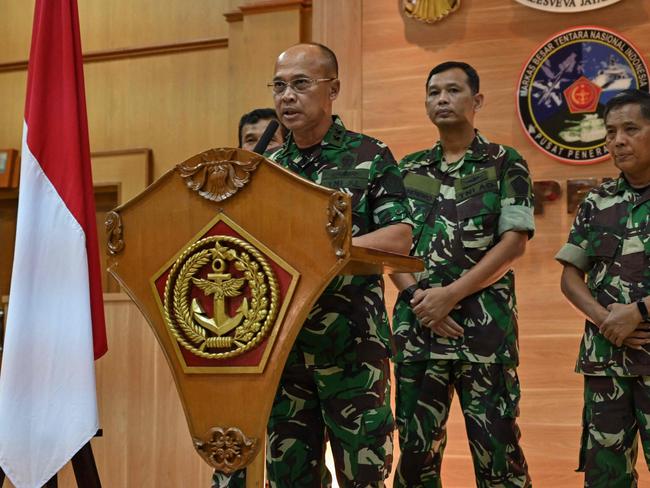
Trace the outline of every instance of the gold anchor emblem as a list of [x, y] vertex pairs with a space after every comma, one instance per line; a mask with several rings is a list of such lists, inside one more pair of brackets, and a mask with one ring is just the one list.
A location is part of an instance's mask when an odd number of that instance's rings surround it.
[[[218, 336], [223, 336], [239, 325], [248, 312], [248, 301], [245, 296], [234, 317], [230, 317], [225, 311], [226, 297], [235, 297], [243, 293], [239, 290], [245, 283], [245, 278], [232, 278], [231, 273], [224, 273], [227, 263], [220, 256], [212, 261], [212, 269], [216, 272], [207, 274], [207, 279], [192, 278], [193, 282], [207, 295], [213, 295], [213, 318], [208, 318], [195, 297], [192, 301], [191, 306], [194, 318], [197, 322]], [[224, 255], [233, 259], [233, 250], [228, 250]], [[220, 245], [217, 249], [218, 256], [223, 255], [223, 250]]]
[[[187, 248], [173, 264], [166, 282], [163, 300], [165, 322], [173, 336], [182, 346], [197, 356], [213, 359], [231, 357], [241, 354], [258, 345], [265, 337], [272, 326], [278, 313], [279, 287], [273, 270], [262, 254], [247, 242], [235, 237], [221, 235], [205, 237]], [[194, 286], [202, 290], [206, 296], [212, 295], [213, 303], [212, 317], [203, 310], [198, 299], [191, 297], [191, 290]], [[229, 315], [228, 300], [245, 294], [233, 317]], [[198, 276], [202, 269], [208, 266], [210, 271], [205, 278]], [[230, 273], [229, 263], [242, 275]]]

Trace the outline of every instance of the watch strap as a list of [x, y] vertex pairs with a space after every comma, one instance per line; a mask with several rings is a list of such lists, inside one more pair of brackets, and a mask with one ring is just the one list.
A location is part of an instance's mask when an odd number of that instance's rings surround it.
[[639, 299], [636, 303], [638, 309], [642, 317], [642, 321], [645, 322], [650, 322], [650, 317], [648, 311], [648, 309], [643, 299]]
[[404, 300], [408, 303], [414, 298], [414, 294], [417, 289], [419, 289], [418, 285], [417, 284], [413, 284], [403, 289], [400, 293], [400, 294]]

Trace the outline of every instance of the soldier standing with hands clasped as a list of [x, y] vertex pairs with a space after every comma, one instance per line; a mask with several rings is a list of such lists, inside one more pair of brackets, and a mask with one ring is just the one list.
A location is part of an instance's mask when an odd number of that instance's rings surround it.
[[650, 285], [650, 94], [636, 90], [627, 90], [612, 97], [605, 106], [606, 140], [607, 148], [621, 174], [618, 178], [604, 183], [590, 192], [579, 207], [567, 242], [555, 257], [564, 265], [561, 282], [562, 291], [568, 299], [587, 319], [575, 371], [584, 375], [583, 430], [578, 470], [585, 472], [585, 488], [623, 488], [636, 487], [637, 434], [640, 433], [646, 462], [650, 467], [650, 326], [648, 313]]
[[401, 453], [394, 487], [441, 487], [441, 465], [446, 439], [446, 425], [454, 390], [458, 393], [465, 420], [478, 487], [531, 487], [526, 460], [519, 445], [520, 432], [516, 422], [520, 392], [516, 368], [518, 363], [517, 324], [512, 263], [524, 253], [527, 241], [534, 233], [532, 186], [526, 163], [514, 149], [489, 142], [474, 129], [474, 116], [483, 104], [478, 75], [472, 67], [463, 62], [448, 62], [435, 67], [427, 78], [425, 106], [429, 117], [439, 131], [440, 139], [433, 147], [406, 156], [400, 164], [415, 226], [412, 254], [425, 259], [425, 271], [419, 275], [399, 274], [392, 277], [400, 292], [394, 313], [393, 328], [397, 350], [396, 361], [397, 399], [396, 411]]

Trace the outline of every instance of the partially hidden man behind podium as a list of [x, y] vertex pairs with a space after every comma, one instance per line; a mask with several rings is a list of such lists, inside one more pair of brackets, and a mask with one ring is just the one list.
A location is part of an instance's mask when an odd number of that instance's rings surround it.
[[[327, 432], [334, 456], [337, 480], [342, 487], [382, 487], [390, 471], [392, 460], [392, 436], [394, 425], [391, 409], [388, 359], [391, 353], [389, 324], [384, 302], [382, 276], [354, 276], [335, 277], [312, 309], [290, 353], [278, 387], [268, 426], [267, 459], [267, 476], [272, 488], [294, 488], [319, 486], [324, 467], [324, 433]], [[338, 65], [335, 54], [327, 47], [317, 44], [299, 44], [288, 49], [278, 57], [271, 86], [277, 114], [290, 133], [282, 147], [268, 156], [278, 164], [316, 183], [343, 191], [352, 197], [352, 241], [355, 245], [408, 254], [412, 239], [404, 188], [396, 163], [390, 151], [383, 143], [364, 135], [347, 130], [340, 119], [332, 116], [332, 104], [339, 94]], [[243, 475], [240, 471], [228, 481], [215, 474], [215, 486], [243, 486]]]
[[[270, 122], [274, 120], [279, 121], [274, 109], [270, 108], [258, 108], [242, 115], [239, 122], [238, 129], [238, 147], [249, 151], [253, 151], [266, 129]], [[281, 123], [272, 136], [268, 146], [269, 150], [278, 148], [284, 143], [288, 130]]]

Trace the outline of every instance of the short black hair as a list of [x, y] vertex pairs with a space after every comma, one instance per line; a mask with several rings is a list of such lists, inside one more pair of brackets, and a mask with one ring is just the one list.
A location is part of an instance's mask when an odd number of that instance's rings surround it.
[[604, 111], [604, 119], [606, 120], [609, 113], [614, 109], [625, 105], [632, 104], [639, 105], [642, 115], [645, 119], [650, 121], [650, 93], [636, 89], [630, 89], [619, 92], [615, 95], [606, 103]]
[[314, 46], [320, 49], [322, 54], [325, 58], [326, 66], [330, 69], [334, 71], [334, 76], [338, 78], [338, 63], [337, 58], [334, 52], [328, 47], [322, 44], [313, 42], [309, 42], [304, 44]]
[[431, 78], [434, 75], [455, 68], [461, 69], [467, 76], [468, 80], [468, 84], [473, 95], [479, 93], [480, 85], [480, 80], [477, 71], [470, 65], [464, 62], [456, 61], [446, 61], [434, 67], [429, 74], [425, 84], [425, 89], [427, 89]]
[[[254, 124], [261, 120], [279, 120], [274, 109], [270, 108], [258, 108], [244, 114], [240, 119], [238, 129], [238, 136], [239, 148], [241, 148], [243, 143], [242, 138], [242, 132], [244, 125]], [[281, 124], [280, 124], [281, 129], [284, 139], [289, 131]]]

